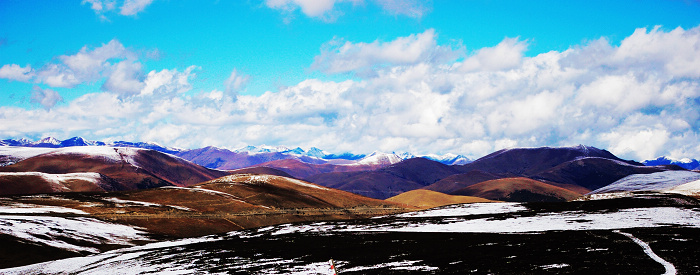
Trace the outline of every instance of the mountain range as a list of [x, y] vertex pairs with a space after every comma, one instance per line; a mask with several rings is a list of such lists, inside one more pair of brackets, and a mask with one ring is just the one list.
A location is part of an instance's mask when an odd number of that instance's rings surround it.
[[[187, 186], [233, 173], [238, 169], [270, 169], [291, 177], [377, 199], [386, 199], [408, 191], [420, 189], [435, 191], [450, 195], [478, 196], [493, 200], [520, 201], [560, 201], [586, 194], [630, 175], [652, 173], [685, 169], [672, 163], [650, 166], [631, 160], [623, 160], [605, 150], [583, 145], [567, 147], [514, 148], [500, 150], [468, 163], [462, 156], [450, 154], [444, 155], [442, 161], [436, 161], [437, 156], [416, 157], [406, 153], [401, 154], [374, 152], [368, 155], [339, 154], [333, 155], [313, 147], [307, 151], [300, 148], [261, 146], [249, 146], [235, 150], [213, 147], [194, 149], [179, 149], [152, 143], [118, 141], [109, 143], [88, 141], [78, 136], [62, 141], [49, 137], [33, 142], [25, 139], [15, 140], [3, 140], [0, 149], [0, 180], [6, 183], [5, 194], [17, 194], [45, 192], [131, 190], [165, 186]], [[28, 182], [22, 190], [17, 189], [20, 182]]]

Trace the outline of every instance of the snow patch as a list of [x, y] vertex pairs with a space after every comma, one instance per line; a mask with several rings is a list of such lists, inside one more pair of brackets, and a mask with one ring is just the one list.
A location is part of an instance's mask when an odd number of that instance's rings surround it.
[[13, 202], [9, 204], [5, 204], [5, 201], [0, 201], [0, 203], [5, 205], [0, 205], [0, 214], [33, 214], [56, 213], [69, 214], [88, 215], [89, 213], [76, 209], [69, 208], [56, 206], [49, 206], [32, 204], [18, 203]]
[[65, 184], [69, 181], [74, 180], [80, 180], [90, 182], [99, 185], [101, 182], [101, 176], [99, 173], [91, 172], [70, 173], [62, 174], [51, 174], [40, 172], [0, 172], [0, 177], [23, 176], [33, 176], [40, 177], [49, 183], [53, 191], [57, 192], [66, 191], [71, 191]]
[[522, 211], [526, 211], [528, 209], [520, 203], [472, 203], [470, 204], [465, 204], [453, 205], [437, 208], [420, 211], [406, 213], [395, 215], [398, 217], [437, 217], [460, 216], [472, 215], [493, 214], [506, 213]]

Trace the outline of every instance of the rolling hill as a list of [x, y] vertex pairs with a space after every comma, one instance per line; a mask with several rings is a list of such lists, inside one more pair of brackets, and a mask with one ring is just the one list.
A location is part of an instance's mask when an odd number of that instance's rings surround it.
[[456, 195], [472, 196], [496, 200], [516, 202], [531, 202], [535, 201], [540, 202], [568, 201], [583, 195], [566, 189], [523, 177], [516, 177], [514, 178], [505, 178], [487, 181], [472, 185], [468, 187], [452, 192]]
[[490, 173], [479, 170], [473, 170], [466, 173], [456, 174], [446, 177], [428, 186], [423, 187], [422, 189], [435, 191], [447, 194], [450, 194], [458, 190], [472, 185], [477, 183], [500, 178], [500, 176]]

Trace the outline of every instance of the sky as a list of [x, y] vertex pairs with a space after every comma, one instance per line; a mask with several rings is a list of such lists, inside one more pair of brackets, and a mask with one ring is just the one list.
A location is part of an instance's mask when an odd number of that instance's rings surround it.
[[650, 1], [534, 1], [468, 0], [464, 1], [364, 0], [94, 0], [72, 1], [0, 0], [0, 138], [40, 138], [50, 136], [63, 140], [74, 136], [103, 141], [142, 141], [183, 148], [215, 146], [233, 149], [251, 144], [308, 148], [317, 147], [331, 153], [409, 152], [417, 155], [455, 153], [475, 158], [503, 148], [586, 145], [606, 149], [623, 158], [643, 160], [664, 156], [675, 158], [700, 158], [700, 1], [682, 0]]

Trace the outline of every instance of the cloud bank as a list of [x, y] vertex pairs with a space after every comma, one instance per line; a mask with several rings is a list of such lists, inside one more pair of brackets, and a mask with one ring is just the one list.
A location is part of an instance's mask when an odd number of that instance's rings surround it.
[[[103, 91], [85, 95], [63, 105], [47, 100], [42, 109], [30, 110], [13, 107], [0, 107], [0, 134], [7, 137], [42, 136], [51, 135], [61, 138], [80, 135], [94, 139], [151, 141], [188, 148], [210, 145], [230, 147], [263, 144], [309, 147], [316, 146], [330, 152], [408, 151], [418, 154], [451, 152], [479, 157], [498, 149], [516, 146], [559, 146], [583, 144], [606, 148], [623, 157], [640, 160], [665, 155], [678, 158], [700, 156], [700, 50], [700, 28], [664, 30], [657, 27], [650, 29], [639, 28], [615, 46], [603, 38], [559, 52], [553, 51], [530, 57], [523, 55], [529, 43], [518, 38], [506, 38], [498, 44], [465, 55], [463, 50], [437, 44], [435, 31], [431, 30], [385, 42], [330, 42], [322, 46], [311, 67], [326, 73], [356, 73], [360, 78], [340, 82], [308, 79], [290, 87], [256, 96], [236, 94], [249, 80], [245, 73], [234, 69], [220, 90], [194, 92], [190, 82], [196, 75], [197, 67], [144, 71], [137, 57], [116, 40], [93, 49], [87, 46], [74, 55], [57, 58], [62, 62], [37, 69], [11, 64], [1, 66], [0, 77], [18, 81], [36, 81], [56, 87], [73, 86], [90, 81], [104, 81]], [[54, 98], [49, 91], [42, 98]]]

